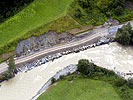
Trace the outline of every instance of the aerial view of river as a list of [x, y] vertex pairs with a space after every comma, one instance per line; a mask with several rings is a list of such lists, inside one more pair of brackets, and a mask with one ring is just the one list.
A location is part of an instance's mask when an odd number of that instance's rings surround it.
[[14, 78], [4, 82], [0, 83], [1, 87], [0, 88], [0, 100], [30, 100], [39, 90], [43, 85], [45, 83], [57, 72], [67, 66], [71, 64], [77, 64], [79, 59], [87, 59], [91, 60], [96, 64], [103, 67], [110, 69], [114, 69], [115, 66], [117, 68], [115, 69], [121, 72], [127, 72], [128, 74], [129, 70], [132, 72], [133, 72], [133, 47], [124, 47], [116, 43], [113, 43], [109, 44], [108, 46], [108, 44], [100, 46], [76, 53], [66, 55], [60, 58], [53, 61], [53, 62], [51, 61], [47, 63], [35, 68], [30, 71], [26, 72], [28, 73], [22, 72], [18, 73]]

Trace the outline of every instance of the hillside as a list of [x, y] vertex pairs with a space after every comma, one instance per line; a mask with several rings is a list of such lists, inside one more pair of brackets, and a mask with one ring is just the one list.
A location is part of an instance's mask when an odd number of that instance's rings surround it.
[[[25, 34], [30, 31], [31, 33], [31, 30], [37, 30], [35, 29], [46, 24], [50, 24], [50, 22], [56, 20], [56, 19], [61, 17], [65, 15], [70, 4], [73, 0], [49, 0], [51, 1], [45, 0], [34, 0], [29, 6], [25, 8], [17, 14], [6, 21], [0, 25], [0, 38], [1, 36], [0, 43], [0, 54], [2, 54], [2, 53], [14, 50], [15, 46], [19, 40], [20, 39], [22, 39], [26, 37]], [[46, 25], [50, 27], [52, 26], [48, 25]], [[69, 18], [70, 20], [72, 19], [70, 18]], [[37, 32], [36, 36], [38, 34]], [[72, 22], [74, 21], [69, 21]], [[66, 21], [65, 23], [67, 23]], [[43, 31], [42, 33], [44, 33]], [[69, 22], [68, 23], [69, 25]]]
[[[11, 51], [14, 51], [16, 46], [19, 41], [27, 38], [31, 36], [36, 35], [38, 36], [49, 31], [50, 30], [54, 30], [58, 32], [67, 31], [71, 33], [71, 29], [78, 28], [82, 29], [81, 27], [85, 25], [85, 26], [90, 25], [98, 25], [102, 24], [110, 18], [113, 18], [118, 20], [121, 22], [127, 21], [133, 19], [133, 13], [131, 0], [127, 0], [125, 3], [125, 0], [49, 0], [35, 0], [32, 2], [22, 10], [15, 15], [4, 22], [0, 24], [0, 58], [2, 54], [7, 53]], [[14, 53], [10, 53], [5, 59], [9, 57], [9, 56]], [[115, 7], [116, 8], [118, 9], [116, 11]], [[130, 6], [126, 6], [129, 5], [130, 3]], [[85, 28], [88, 29], [88, 28], [89, 27]]]
[[3, 22], [17, 13], [27, 6], [33, 1], [35, 0], [1, 0], [0, 3], [0, 23], [2, 23]]
[[132, 7], [133, 5], [133, 1], [131, 0], [75, 0], [71, 5], [71, 12], [70, 12], [73, 17], [81, 24], [85, 24], [84, 25], [88, 24], [97, 25], [102, 24], [110, 18], [116, 19], [120, 22], [124, 22], [126, 21], [133, 20], [133, 11]]

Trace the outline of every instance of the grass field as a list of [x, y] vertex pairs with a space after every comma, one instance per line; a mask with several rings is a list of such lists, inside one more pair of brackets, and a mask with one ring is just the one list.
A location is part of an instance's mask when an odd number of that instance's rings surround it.
[[[77, 33], [85, 31], [92, 28], [92, 27], [87, 26], [91, 24], [94, 25], [99, 25], [104, 23], [104, 21], [107, 21], [107, 16], [104, 15], [106, 14], [101, 13], [98, 7], [102, 7], [102, 0], [94, 0], [94, 2], [91, 2], [91, 5], [94, 5], [94, 8], [92, 9], [92, 13], [89, 14], [85, 12], [85, 10], [81, 8], [77, 2], [76, 1], [78, 0], [75, 0], [75, 3], [73, 2], [74, 0], [34, 0], [33, 2], [23, 9], [23, 10], [19, 12], [14, 16], [8, 19], [4, 22], [0, 24], [0, 62], [3, 61], [11, 56], [11, 51], [14, 51], [16, 46], [19, 41], [27, 38], [33, 35], [39, 35], [49, 31], [50, 30], [54, 30], [58, 32], [66, 31], [72, 33]], [[125, 11], [125, 12], [122, 16], [118, 17], [119, 16], [113, 16], [113, 18], [123, 21], [131, 20], [133, 15], [133, 11], [131, 14], [130, 11]], [[78, 8], [80, 8], [84, 16], [83, 17], [79, 19], [75, 17], [74, 16], [75, 10]], [[72, 7], [72, 6], [72, 1], [74, 5], [74, 7]], [[108, 1], [110, 0], [106, 0], [104, 1]], [[5, 53], [10, 53], [8, 54]], [[9, 55], [7, 56], [4, 55]], [[84, 26], [85, 24], [85, 28]]]
[[[34, 30], [41, 26], [43, 26], [46, 24], [50, 24], [50, 22], [55, 20], [65, 15], [69, 6], [73, 0], [40, 0], [34, 0], [32, 3], [17, 14], [14, 16], [10, 18], [6, 21], [4, 23], [0, 24], [0, 47], [1, 47], [16, 40], [16, 38], [21, 38], [19, 37], [25, 36], [26, 33], [30, 31], [31, 34], [33, 29]], [[13, 46], [12, 50], [10, 46], [10, 50], [8, 51], [14, 50], [14, 48]], [[38, 33], [40, 31], [39, 29]], [[64, 22], [63, 24], [65, 24]], [[43, 32], [42, 30], [41, 32]]]
[[38, 98], [37, 100], [121, 100], [117, 93], [115, 91], [111, 84], [110, 84], [106, 82], [96, 80], [86, 79], [79, 79], [77, 80], [70, 81], [64, 80], [65, 81], [60, 81], [54, 86], [49, 89]]

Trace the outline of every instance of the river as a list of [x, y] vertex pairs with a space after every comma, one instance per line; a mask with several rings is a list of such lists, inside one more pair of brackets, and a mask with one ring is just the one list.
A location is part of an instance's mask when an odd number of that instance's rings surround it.
[[96, 64], [100, 66], [102, 66], [109, 69], [113, 69], [115, 67], [117, 68], [115, 69], [121, 72], [129, 72], [129, 70], [133, 72], [133, 47], [124, 47], [116, 43], [111, 43], [109, 46], [108, 44], [93, 48], [77, 53], [66, 55], [60, 58], [53, 61], [53, 62], [51, 61], [38, 67], [33, 69], [30, 71], [26, 73], [22, 72], [18, 73], [14, 78], [9, 80], [2, 83], [0, 83], [1, 84], [0, 91], [0, 100], [30, 100], [39, 90], [42, 87], [44, 83], [48, 81], [49, 77], [50, 78], [57, 72], [65, 67], [70, 64], [74, 64], [78, 63], [78, 60], [81, 59], [87, 59], [91, 60]]

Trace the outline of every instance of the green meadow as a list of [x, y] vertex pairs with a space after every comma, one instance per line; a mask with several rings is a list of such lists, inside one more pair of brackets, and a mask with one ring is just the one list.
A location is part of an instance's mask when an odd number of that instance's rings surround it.
[[[43, 33], [52, 27], [54, 26], [49, 25], [51, 22], [53, 23], [56, 22], [55, 20], [62, 17], [66, 16], [66, 15], [67, 9], [68, 11], [69, 6], [73, 0], [34, 0], [34, 1], [21, 11], [14, 16], [10, 18], [6, 21], [1, 24], [0, 25], [0, 54], [2, 54], [2, 53], [14, 50], [17, 43], [20, 39], [26, 38], [31, 35], [39, 35]], [[72, 23], [70, 23], [73, 29], [72, 22], [75, 22], [73, 24], [73, 25], [76, 23], [76, 26], [80, 26], [74, 21], [71, 21], [72, 18], [68, 18], [68, 22], [66, 21], [67, 19], [63, 19], [61, 24], [64, 24], [62, 25], [57, 25], [60, 27], [55, 27], [59, 29], [65, 24], [69, 25], [69, 24], [70, 21]], [[63, 26], [66, 28], [68, 27]], [[67, 16], [67, 17], [71, 17], [69, 16]], [[46, 26], [47, 28], [47, 29], [45, 28]], [[59, 21], [58, 23], [60, 24]], [[32, 33], [34, 34], [29, 34]], [[63, 30], [62, 28], [61, 30]]]
[[116, 92], [112, 85], [107, 82], [97, 80], [87, 79], [76, 79], [78, 80], [68, 81], [69, 80], [60, 81], [56, 84], [51, 87], [36, 100], [121, 100], [119, 96]]

